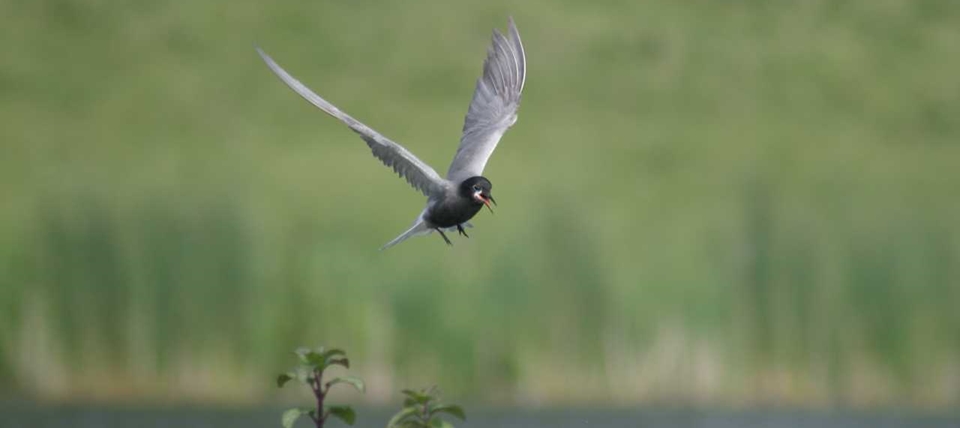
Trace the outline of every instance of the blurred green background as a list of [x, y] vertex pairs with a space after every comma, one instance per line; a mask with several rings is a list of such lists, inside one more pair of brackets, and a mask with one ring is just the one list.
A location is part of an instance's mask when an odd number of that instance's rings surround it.
[[[376, 1], [224, 1], [0, 0], [0, 398], [48, 401], [260, 403], [295, 397], [272, 387], [272, 376], [292, 363], [292, 348], [320, 343], [347, 348], [369, 394], [343, 398], [375, 405], [395, 402], [399, 389], [438, 383], [452, 400], [521, 406], [670, 404], [711, 406], [910, 407], [945, 409], [960, 404], [960, 2], [895, 0], [817, 1]], [[499, 205], [496, 215], [480, 212], [470, 236], [448, 249], [435, 234], [379, 253], [378, 247], [406, 229], [422, 207], [423, 198], [376, 161], [356, 134], [301, 100], [266, 69], [252, 48], [259, 44], [296, 77], [338, 106], [406, 147], [442, 172], [452, 157], [492, 28], [503, 28], [514, 15], [528, 52], [528, 78], [518, 124], [506, 135], [486, 170]]]

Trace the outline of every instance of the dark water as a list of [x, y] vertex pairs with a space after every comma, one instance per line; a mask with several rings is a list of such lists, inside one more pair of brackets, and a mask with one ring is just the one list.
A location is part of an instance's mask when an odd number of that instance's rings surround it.
[[[742, 428], [765, 427], [798, 427], [821, 428], [859, 427], [868, 428], [901, 427], [960, 428], [960, 415], [925, 415], [907, 412], [889, 411], [869, 413], [841, 411], [827, 412], [777, 410], [741, 411], [637, 409], [631, 410], [620, 409], [608, 411], [596, 410], [536, 409], [486, 409], [468, 412], [469, 421], [456, 426], [466, 428], [493, 427], [511, 428], [620, 427]], [[140, 427], [146, 428], [161, 427], [229, 428], [280, 427], [280, 409], [145, 408], [141, 407], [69, 407], [43, 408], [30, 405], [0, 404], [0, 428], [33, 428], [58, 427], [89, 428]], [[358, 409], [357, 428], [383, 428], [391, 414], [388, 410]], [[309, 424], [301, 420], [297, 427], [308, 428]], [[331, 422], [328, 427], [341, 427], [346, 425]]]

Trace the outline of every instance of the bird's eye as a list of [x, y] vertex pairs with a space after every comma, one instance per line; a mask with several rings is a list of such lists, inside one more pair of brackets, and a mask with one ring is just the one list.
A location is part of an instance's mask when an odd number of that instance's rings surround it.
[[473, 188], [473, 190], [478, 192], [482, 190], [481, 189], [479, 185], [474, 185]]

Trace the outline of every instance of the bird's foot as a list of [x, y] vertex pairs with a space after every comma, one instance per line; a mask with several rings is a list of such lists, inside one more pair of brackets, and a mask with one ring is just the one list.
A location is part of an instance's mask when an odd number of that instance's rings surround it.
[[438, 228], [435, 230], [437, 230], [447, 245], [451, 246], [453, 245], [451, 241], [447, 238], [442, 229]]
[[469, 237], [460, 223], [457, 226], [458, 233], [463, 236], [467, 238], [469, 238]]

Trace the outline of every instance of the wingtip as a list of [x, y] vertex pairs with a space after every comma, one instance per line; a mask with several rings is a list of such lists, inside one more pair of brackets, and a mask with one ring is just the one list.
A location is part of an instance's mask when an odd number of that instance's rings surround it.
[[511, 36], [519, 38], [519, 32], [515, 21], [513, 17], [514, 16], [509, 16], [508, 19], [508, 31], [511, 35]]
[[521, 57], [521, 74], [520, 91], [522, 92], [525, 84], [526, 72], [526, 58], [524, 46], [514, 20], [512, 16], [508, 16], [508, 30], [510, 37]]
[[512, 16], [508, 16], [508, 32], [512, 38], [519, 42], [520, 38], [519, 35], [519, 31], [516, 25], [516, 23]]
[[254, 48], [257, 53], [262, 59], [267, 60], [270, 58], [267, 54], [260, 46], [255, 44]]
[[518, 32], [515, 21], [512, 15], [508, 15], [508, 24], [507, 31], [504, 33], [499, 30], [500, 29], [494, 28], [493, 31], [494, 34], [498, 34], [502, 36], [506, 39], [510, 39], [506, 35], [511, 35], [518, 34]]

